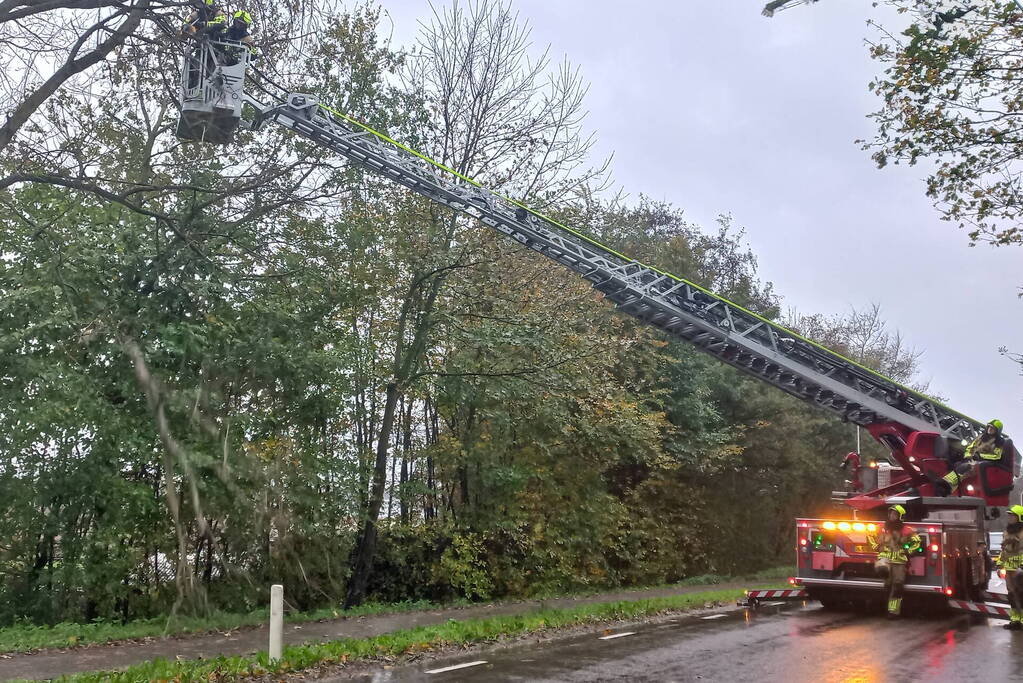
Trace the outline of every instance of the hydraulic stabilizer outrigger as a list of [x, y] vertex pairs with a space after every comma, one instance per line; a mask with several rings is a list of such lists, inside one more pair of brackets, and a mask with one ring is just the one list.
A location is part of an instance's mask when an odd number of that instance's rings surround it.
[[744, 597], [737, 600], [737, 606], [752, 608], [757, 608], [766, 600], [772, 603], [781, 604], [785, 602], [798, 601], [804, 602], [810, 599], [809, 594], [804, 588], [800, 587], [789, 589], [771, 589], [747, 590]]

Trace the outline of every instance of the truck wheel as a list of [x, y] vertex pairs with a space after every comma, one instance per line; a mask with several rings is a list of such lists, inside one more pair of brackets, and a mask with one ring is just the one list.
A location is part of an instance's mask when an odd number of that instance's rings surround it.
[[830, 597], [822, 597], [818, 599], [825, 610], [832, 611], [838, 611], [841, 603], [837, 599]]
[[868, 599], [864, 599], [854, 599], [850, 601], [851, 608], [854, 612], [864, 614], [869, 614], [875, 611], [876, 606], [874, 601]]

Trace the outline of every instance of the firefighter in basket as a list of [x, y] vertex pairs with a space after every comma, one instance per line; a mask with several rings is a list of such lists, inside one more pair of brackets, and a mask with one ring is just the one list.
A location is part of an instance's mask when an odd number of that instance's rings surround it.
[[878, 558], [875, 563], [876, 572], [884, 578], [887, 598], [887, 612], [889, 618], [896, 618], [900, 615], [909, 557], [921, 547], [921, 540], [912, 527], [904, 524], [905, 508], [899, 504], [889, 508], [888, 517], [880, 532], [868, 534], [867, 539], [872, 549], [877, 552]]
[[216, 0], [193, 0], [193, 10], [186, 18], [181, 30], [181, 37], [187, 36], [192, 37], [201, 35], [211, 26], [219, 26], [226, 18], [225, 13]]
[[938, 483], [937, 490], [938, 495], [950, 495], [956, 492], [961, 481], [971, 476], [982, 462], [1001, 463], [1011, 468], [1014, 451], [1014, 447], [1011, 439], [1003, 433], [1003, 423], [997, 419], [993, 419], [985, 426], [985, 430], [966, 448], [963, 459], [956, 464]]
[[243, 10], [233, 12], [230, 23], [223, 16], [210, 33], [210, 38], [218, 43], [218, 47], [228, 59], [228, 64], [236, 64], [240, 58], [241, 52], [248, 50], [250, 58], [256, 58], [257, 52], [251, 32], [253, 19], [250, 13]]

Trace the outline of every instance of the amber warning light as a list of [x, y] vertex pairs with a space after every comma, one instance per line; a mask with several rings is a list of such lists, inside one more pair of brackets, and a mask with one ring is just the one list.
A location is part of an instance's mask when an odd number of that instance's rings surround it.
[[846, 521], [837, 522], [831, 521], [826, 521], [822, 523], [822, 528], [826, 530], [836, 530], [847, 531], [851, 530], [860, 532], [865, 531], [874, 532], [877, 528], [876, 524], [870, 523], [865, 524], [861, 522], [855, 522], [851, 523]]

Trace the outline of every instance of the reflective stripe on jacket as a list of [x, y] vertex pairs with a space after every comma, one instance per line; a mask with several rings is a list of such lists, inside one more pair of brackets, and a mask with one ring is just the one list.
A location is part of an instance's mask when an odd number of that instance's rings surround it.
[[999, 567], [1007, 570], [1014, 570], [1023, 568], [1023, 530], [1013, 535], [1006, 531], [1004, 534], [998, 564]]
[[1012, 454], [1012, 443], [1010, 439], [982, 434], [975, 439], [967, 448], [964, 455], [965, 458], [978, 458], [989, 461], [1001, 461], [1007, 452]]
[[867, 539], [872, 549], [876, 551], [879, 559], [886, 559], [895, 564], [904, 564], [908, 562], [909, 556], [920, 548], [922, 542], [920, 537], [912, 527], [904, 526], [900, 532], [893, 532], [882, 529], [879, 534], [868, 534]]

